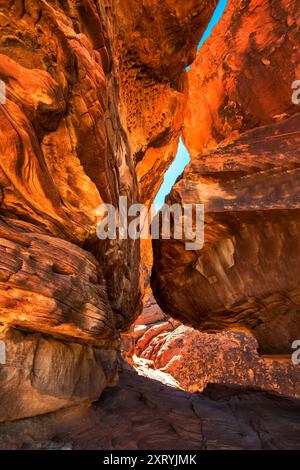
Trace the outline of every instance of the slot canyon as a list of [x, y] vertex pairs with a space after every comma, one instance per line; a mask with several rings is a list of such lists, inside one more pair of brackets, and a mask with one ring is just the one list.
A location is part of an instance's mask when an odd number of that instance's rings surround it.
[[[293, 84], [300, 79], [300, 0], [228, 0], [224, 13], [199, 51], [198, 46], [218, 4], [216, 0], [0, 0], [0, 83], [4, 84], [5, 96], [0, 105], [0, 338], [6, 357], [0, 364], [0, 450], [133, 450], [300, 449], [300, 354], [295, 352], [292, 344], [300, 343], [300, 106], [292, 100]], [[204, 244], [200, 249], [186, 250], [187, 239], [160, 236], [152, 240], [126, 237], [98, 238], [99, 207], [104, 204], [117, 207], [122, 196], [131, 204], [143, 204], [149, 211], [177, 152], [181, 138], [191, 159], [166, 198], [166, 205], [204, 204]]]

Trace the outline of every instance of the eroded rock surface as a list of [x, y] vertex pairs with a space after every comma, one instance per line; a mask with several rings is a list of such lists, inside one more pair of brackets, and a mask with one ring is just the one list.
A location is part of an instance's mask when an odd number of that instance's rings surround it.
[[7, 99], [1, 110], [1, 216], [28, 221], [44, 233], [67, 240], [91, 250], [101, 262], [104, 276], [107, 280], [108, 295], [119, 326], [130, 321], [133, 305], [137, 304], [139, 295], [138, 276], [139, 257], [137, 244], [130, 241], [97, 244], [96, 231], [96, 210], [103, 202], [117, 205], [119, 195], [126, 195], [131, 202], [138, 199], [136, 178], [130, 154], [129, 144], [119, 118], [119, 101], [116, 89], [117, 77], [111, 72], [109, 64], [113, 59], [109, 52], [109, 42], [98, 4], [87, 0], [79, 2], [67, 2], [63, 8], [60, 2], [30, 2], [22, 6], [18, 1], [1, 4], [0, 78], [6, 85]]
[[158, 374], [162, 381], [173, 379], [178, 387], [190, 392], [203, 391], [207, 385], [212, 383], [258, 389], [277, 393], [283, 396], [300, 399], [300, 368], [292, 363], [292, 357], [262, 357], [257, 354], [258, 344], [254, 337], [238, 332], [227, 332], [216, 334], [206, 334], [186, 326], [164, 314], [156, 303], [152, 295], [149, 295], [142, 313], [132, 327], [126, 336], [122, 337], [122, 354], [138, 370], [147, 370], [149, 374]]
[[152, 202], [163, 180], [163, 176], [176, 154], [179, 136], [183, 122], [186, 95], [185, 84], [186, 78], [185, 67], [194, 60], [198, 43], [217, 4], [217, 0], [191, 0], [183, 2], [172, 0], [161, 2], [154, 0], [133, 1], [105, 0], [106, 10], [112, 38], [112, 46], [120, 83], [121, 108], [122, 120], [128, 133], [135, 163], [142, 201], [148, 205]]
[[[275, 75], [280, 63], [286, 81], [298, 71], [299, 15], [295, 1], [282, 1], [271, 7], [268, 2], [232, 2], [218, 33], [206, 45], [215, 52], [213, 66], [217, 77], [213, 84], [212, 70], [198, 58], [186, 81], [185, 67], [195, 58], [197, 44], [216, 5], [216, 0], [164, 1], [73, 0], [0, 1], [0, 78], [6, 84], [6, 102], [0, 106], [0, 339], [5, 343], [7, 363], [0, 365], [0, 421], [12, 420], [97, 400], [104, 388], [115, 384], [119, 332], [127, 330], [140, 311], [151, 256], [147, 242], [140, 276], [140, 243], [131, 239], [99, 241], [96, 235], [97, 209], [103, 202], [118, 206], [119, 196], [126, 196], [128, 204], [142, 202], [150, 205], [162, 181], [163, 175], [175, 156], [179, 135], [185, 118], [184, 138], [193, 155], [226, 139], [218, 150], [195, 159], [172, 193], [170, 201], [204, 202], [207, 207], [206, 245], [202, 252], [184, 252], [182, 243], [173, 240], [155, 244], [154, 291], [165, 311], [208, 332], [235, 327], [250, 329], [256, 336], [262, 352], [286, 353], [299, 331], [298, 241], [299, 215], [299, 113], [287, 100], [287, 86], [279, 92], [284, 76]], [[253, 423], [252, 411], [242, 411], [241, 423], [225, 400], [221, 406], [223, 421], [213, 399], [173, 393], [159, 385], [125, 372], [121, 386], [110, 393], [94, 408], [79, 408], [1, 428], [3, 447], [52, 448], [57, 435], [73, 434], [71, 446], [98, 448], [279, 448], [282, 444], [296, 448], [298, 404], [281, 400], [279, 405], [269, 396], [245, 394], [261, 420], [261, 407], [267, 424]], [[251, 94], [259, 82], [266, 97], [250, 107], [244, 77], [251, 82]], [[168, 321], [145, 334], [143, 347], [164, 332], [167, 323], [171, 335], [177, 323]], [[210, 418], [214, 409], [218, 428], [203, 430], [203, 423]], [[217, 94], [209, 103], [198, 101], [197, 88], [208, 98]], [[274, 406], [280, 409], [278, 422], [273, 419]], [[225, 48], [218, 43], [226, 29]], [[79, 442], [85, 429], [89, 440]], [[251, 76], [252, 62], [260, 62]], [[23, 437], [31, 425], [31, 438]], [[289, 421], [290, 431], [281, 439]], [[205, 79], [197, 79], [200, 68]], [[203, 121], [200, 133], [194, 130]], [[119, 425], [110, 433], [114, 422]]]
[[[50, 335], [42, 363], [31, 351], [26, 352], [26, 369], [21, 376], [7, 364], [1, 365], [1, 405], [1, 420], [14, 419], [52, 410], [81, 401], [97, 400], [104, 388], [110, 384], [96, 358], [102, 349], [113, 369], [118, 344], [116, 331], [130, 323], [140, 302], [139, 276], [139, 247], [137, 242], [129, 240], [100, 243], [96, 236], [97, 208], [101, 203], [111, 203], [117, 206], [119, 195], [126, 195], [131, 202], [138, 201], [138, 188], [128, 140], [120, 121], [116, 74], [112, 70], [112, 57], [104, 19], [97, 2], [85, 0], [78, 2], [39, 1], [35, 2], [0, 2], [0, 79], [5, 83], [6, 101], [0, 108], [1, 251], [0, 322], [6, 332], [9, 325], [29, 332]], [[19, 363], [19, 352], [14, 336], [5, 340], [11, 363]], [[28, 340], [26, 335], [20, 342], [40, 351], [42, 340]], [[45, 377], [45, 385], [33, 377], [37, 366]], [[13, 403], [18, 379], [21, 385], [19, 405]], [[57, 376], [46, 369], [57, 363]], [[91, 385], [89, 375], [95, 375], [96, 383]], [[30, 404], [31, 391], [34, 398]], [[71, 372], [78, 367], [78, 373]]]
[[27, 329], [36, 330], [55, 336], [59, 335], [66, 338], [75, 338], [101, 344], [112, 344], [117, 338], [112, 310], [108, 299], [105, 282], [98, 262], [93, 256], [77, 246], [64, 240], [37, 233], [23, 231], [34, 227], [22, 224], [20, 229], [19, 224], [13, 221], [0, 221], [0, 251], [1, 255], [0, 268], [1, 279], [0, 286], [1, 291], [0, 302], [1, 321], [5, 324], [9, 324]]

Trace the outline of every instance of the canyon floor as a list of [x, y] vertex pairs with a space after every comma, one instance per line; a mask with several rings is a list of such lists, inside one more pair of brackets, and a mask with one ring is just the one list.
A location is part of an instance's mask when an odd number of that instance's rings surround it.
[[285, 399], [269, 393], [214, 385], [208, 387], [204, 393], [189, 393], [167, 384], [167, 376], [164, 383], [148, 376], [147, 367], [140, 366], [137, 371], [123, 362], [120, 371], [120, 380], [118, 386], [105, 391], [98, 402], [90, 406], [77, 406], [58, 412], [0, 425], [0, 449], [50, 449], [73, 450], [79, 449], [102, 450], [165, 450], [262, 449], [300, 449], [300, 401]]

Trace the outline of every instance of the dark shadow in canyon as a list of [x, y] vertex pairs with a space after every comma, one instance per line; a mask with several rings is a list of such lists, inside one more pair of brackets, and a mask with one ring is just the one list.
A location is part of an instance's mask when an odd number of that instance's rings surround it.
[[167, 386], [159, 382], [140, 375], [130, 366], [122, 364], [120, 372], [120, 381], [117, 387], [106, 390], [98, 402], [90, 406], [77, 406], [54, 413], [0, 425], [0, 449], [43, 449], [138, 450], [157, 450], [264, 449], [300, 449], [300, 401], [289, 400], [264, 392], [210, 385], [204, 394], [190, 393]]

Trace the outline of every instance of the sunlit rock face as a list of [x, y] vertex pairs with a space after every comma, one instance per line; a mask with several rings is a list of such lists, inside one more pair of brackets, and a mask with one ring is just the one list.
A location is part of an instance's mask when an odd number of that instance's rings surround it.
[[[117, 339], [114, 318], [107, 294], [106, 284], [97, 261], [91, 254], [73, 244], [61, 239], [38, 233], [31, 233], [19, 228], [17, 223], [0, 221], [0, 252], [1, 294], [0, 298], [1, 322], [8, 323], [22, 328], [35, 330], [52, 335], [60, 335], [66, 338], [86, 340], [95, 343], [111, 343]], [[26, 224], [25, 228], [34, 228]]]
[[[236, 329], [249, 331], [257, 338], [260, 352], [266, 354], [291, 354], [292, 342], [300, 337], [299, 278], [300, 244], [300, 202], [299, 198], [300, 178], [300, 107], [292, 103], [292, 84], [299, 70], [299, 10], [295, 2], [277, 2], [276, 7], [267, 2], [232, 2], [189, 73], [189, 97], [185, 121], [185, 140], [193, 157], [191, 163], [173, 189], [168, 203], [203, 203], [205, 208], [205, 242], [203, 248], [195, 251], [186, 251], [183, 241], [173, 240], [154, 241], [154, 266], [152, 280], [153, 291], [162, 309], [179, 320], [207, 332]], [[205, 147], [215, 146], [220, 141], [219, 147], [199, 153]], [[207, 59], [211, 53], [213, 61]]]
[[292, 83], [300, 77], [299, 31], [300, 21], [298, 0], [280, 0], [273, 2], [258, 0], [229, 0], [221, 20], [215, 27], [210, 38], [205, 42], [196, 60], [192, 65], [188, 75], [188, 102], [184, 122], [183, 137], [186, 145], [192, 156], [196, 156], [205, 149], [213, 147], [225, 139], [231, 140], [247, 130], [272, 123], [296, 113], [298, 108], [292, 104]]
[[120, 123], [118, 112], [119, 103], [116, 91], [116, 78], [110, 70], [109, 44], [97, 6], [91, 2], [67, 2], [64, 9], [59, 2], [32, 2], [23, 6], [17, 2], [11, 2], [1, 9], [0, 78], [6, 83], [7, 103], [1, 107], [0, 123], [1, 173], [1, 213], [4, 217], [30, 222], [34, 227], [24, 227], [24, 231], [38, 232], [65, 239], [78, 245], [87, 247], [101, 261], [100, 274], [108, 280], [106, 289], [119, 326], [127, 323], [139, 297], [137, 265], [139, 261], [138, 246], [130, 240], [119, 243], [112, 241], [111, 245], [96, 242], [96, 209], [103, 202], [117, 205], [119, 195], [126, 195], [131, 202], [138, 199], [136, 178], [131, 159], [128, 141]]

